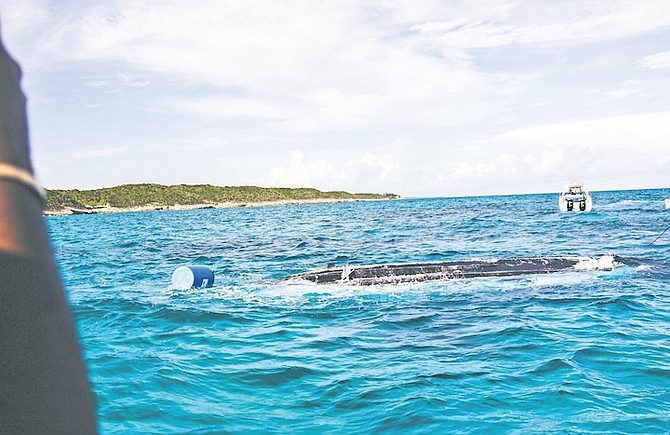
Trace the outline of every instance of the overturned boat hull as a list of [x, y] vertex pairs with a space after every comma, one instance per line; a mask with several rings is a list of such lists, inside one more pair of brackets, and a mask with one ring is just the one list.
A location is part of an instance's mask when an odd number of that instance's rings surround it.
[[596, 269], [609, 270], [613, 267], [613, 259], [598, 260], [587, 259], [595, 263], [591, 266], [584, 266], [586, 259], [582, 258], [519, 258], [488, 261], [484, 260], [476, 260], [456, 262], [437, 262], [356, 266], [347, 265], [293, 275], [284, 279], [289, 280], [301, 280], [308, 281], [318, 284], [339, 284], [364, 285], [409, 282], [444, 279], [457, 279], [483, 277], [500, 277], [533, 274], [543, 274], [576, 270]]

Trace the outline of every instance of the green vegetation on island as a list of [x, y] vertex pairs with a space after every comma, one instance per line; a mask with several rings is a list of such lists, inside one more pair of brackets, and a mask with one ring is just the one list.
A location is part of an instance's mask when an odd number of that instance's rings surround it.
[[122, 208], [145, 207], [166, 207], [178, 205], [186, 205], [234, 203], [258, 203], [286, 201], [335, 200], [370, 200], [399, 198], [396, 194], [351, 193], [340, 191], [323, 192], [313, 188], [266, 188], [251, 186], [242, 186], [180, 185], [168, 186], [157, 184], [127, 184], [114, 187], [91, 190], [47, 190], [46, 211], [57, 211], [69, 209], [90, 209], [107, 207]]

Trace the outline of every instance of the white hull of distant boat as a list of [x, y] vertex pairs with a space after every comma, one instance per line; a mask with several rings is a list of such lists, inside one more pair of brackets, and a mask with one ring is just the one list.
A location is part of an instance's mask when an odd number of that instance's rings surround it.
[[579, 184], [570, 184], [572, 185], [567, 185], [559, 197], [559, 210], [562, 212], [590, 212], [592, 209], [592, 199], [591, 195], [583, 185]]

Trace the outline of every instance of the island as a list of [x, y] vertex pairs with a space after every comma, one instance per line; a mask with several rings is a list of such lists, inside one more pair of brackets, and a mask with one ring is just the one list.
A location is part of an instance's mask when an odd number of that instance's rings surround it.
[[236, 207], [279, 204], [289, 204], [346, 201], [379, 200], [398, 199], [398, 195], [391, 193], [380, 194], [368, 193], [350, 193], [342, 191], [321, 191], [311, 188], [266, 188], [254, 186], [215, 186], [206, 184], [198, 185], [125, 184], [120, 186], [89, 190], [70, 189], [72, 190], [47, 189], [46, 201], [44, 215], [63, 215], [142, 211], [182, 210], [187, 209]]

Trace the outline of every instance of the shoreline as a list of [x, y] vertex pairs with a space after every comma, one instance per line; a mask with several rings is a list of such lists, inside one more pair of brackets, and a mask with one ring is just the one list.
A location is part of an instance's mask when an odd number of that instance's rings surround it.
[[63, 216], [100, 214], [142, 212], [174, 211], [204, 209], [238, 208], [245, 207], [253, 207], [308, 204], [325, 203], [353, 202], [372, 201], [386, 201], [391, 199], [382, 198], [376, 199], [354, 198], [319, 198], [317, 199], [302, 199], [280, 200], [256, 202], [232, 202], [210, 203], [193, 204], [187, 205], [183, 204], [161, 205], [154, 204], [134, 207], [114, 207], [110, 206], [92, 207], [81, 209], [72, 207], [68, 207], [61, 210], [43, 210], [43, 216]]

